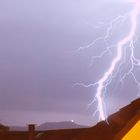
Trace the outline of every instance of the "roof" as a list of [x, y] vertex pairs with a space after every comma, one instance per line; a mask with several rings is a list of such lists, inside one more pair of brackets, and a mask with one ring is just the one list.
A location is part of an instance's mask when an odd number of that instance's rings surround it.
[[[135, 132], [134, 131], [135, 135], [135, 136], [134, 136], [133, 132], [135, 126], [135, 130], [138, 129], [139, 129], [140, 125], [140, 109], [138, 112], [126, 125], [116, 136], [114, 139], [115, 140], [120, 140], [125, 137], [129, 135], [130, 133], [129, 132], [131, 131], [131, 135], [133, 135], [134, 137], [137, 137], [137, 133]], [[136, 127], [137, 125], [137, 129]]]
[[108, 124], [104, 121], [100, 122], [96, 125], [90, 128], [70, 130], [63, 130], [51, 131], [47, 131], [43, 134], [46, 135], [46, 140], [50, 140], [54, 138], [55, 136], [55, 140], [66, 140], [66, 136], [67, 138], [67, 140], [75, 140], [73, 139], [80, 140], [94, 140], [92, 139], [101, 140], [105, 139], [108, 140], [113, 140], [116, 136], [119, 133], [127, 126], [128, 122], [134, 118], [137, 114], [140, 109], [140, 98], [132, 102], [128, 105], [124, 107], [117, 112], [108, 117], [108, 119], [107, 119], [109, 124]]
[[9, 127], [5, 126], [2, 124], [0, 124], [0, 132], [7, 131], [9, 130]]
[[[104, 121], [100, 122], [94, 126], [89, 128], [75, 129], [58, 130], [42, 131], [36, 131], [37, 136], [37, 140], [114, 140], [120, 140], [122, 135], [126, 133], [127, 133], [128, 129], [129, 131], [132, 125], [133, 126], [139, 117], [140, 113], [139, 114], [140, 106], [140, 98], [135, 100], [128, 105], [124, 107], [117, 112], [108, 117], [107, 121], [108, 119], [109, 124], [108, 124]], [[25, 136], [29, 133], [27, 132], [19, 132], [19, 134], [16, 133], [18, 132], [6, 132], [5, 135], [2, 134], [0, 135], [0, 140], [2, 135], [3, 139], [4, 140], [9, 140], [9, 137], [15, 137], [19, 140], [25, 140], [24, 137]], [[119, 139], [114, 139], [117, 137]]]

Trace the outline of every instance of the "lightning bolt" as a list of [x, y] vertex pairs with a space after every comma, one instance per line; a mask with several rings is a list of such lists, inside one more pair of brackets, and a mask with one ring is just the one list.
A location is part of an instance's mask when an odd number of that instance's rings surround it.
[[[129, 16], [131, 25], [130, 30], [126, 36], [119, 41], [118, 42], [117, 44], [112, 46], [108, 46], [106, 50], [102, 52], [99, 56], [93, 56], [92, 58], [93, 62], [95, 59], [103, 57], [105, 53], [106, 53], [110, 52], [110, 48], [115, 47], [116, 49], [116, 56], [113, 58], [109, 67], [105, 72], [101, 78], [95, 83], [87, 85], [86, 85], [82, 83], [77, 83], [74, 85], [80, 85], [86, 87], [97, 86], [96, 93], [94, 98], [90, 104], [90, 105], [97, 101], [98, 105], [98, 107], [96, 111], [95, 112], [99, 111], [99, 119], [102, 120], [106, 120], [107, 117], [104, 105], [104, 100], [103, 98], [105, 93], [108, 86], [116, 75], [118, 74], [121, 67], [124, 63], [126, 61], [122, 59], [126, 57], [125, 56], [126, 48], [129, 48], [131, 53], [129, 57], [129, 58], [128, 62], [131, 66], [128, 71], [121, 75], [121, 81], [122, 81], [127, 77], [125, 76], [131, 75], [140, 90], [140, 83], [133, 72], [135, 66], [140, 66], [140, 60], [135, 57], [134, 54], [134, 46], [135, 41], [134, 40], [136, 32], [137, 26], [138, 16], [140, 13], [140, 1], [138, 0], [131, 0], [131, 1], [134, 6], [132, 10], [128, 15]], [[123, 20], [126, 18], [127, 14], [124, 16], [120, 16], [113, 20], [110, 24], [105, 36], [104, 37], [100, 37], [95, 40], [90, 44], [84, 47], [80, 47], [77, 51], [81, 51], [82, 50], [87, 49], [94, 46], [98, 41], [103, 40], [106, 42], [107, 38], [108, 38], [113, 27], [113, 24], [117, 22], [118, 21]]]

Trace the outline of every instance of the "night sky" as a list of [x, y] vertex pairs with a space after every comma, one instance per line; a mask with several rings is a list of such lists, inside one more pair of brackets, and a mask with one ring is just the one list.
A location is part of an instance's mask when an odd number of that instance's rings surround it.
[[[63, 121], [73, 120], [77, 123], [87, 125], [94, 125], [98, 120], [98, 114], [93, 117], [93, 114], [97, 106], [96, 103], [88, 108], [88, 105], [94, 97], [96, 91], [96, 87], [86, 88], [79, 86], [74, 86], [75, 83], [79, 83], [90, 84], [98, 81], [108, 67], [116, 51], [112, 49], [112, 55], [106, 54], [103, 58], [95, 60], [90, 68], [91, 57], [98, 55], [103, 51], [106, 46], [103, 41], [96, 42], [96, 47], [93, 47], [77, 52], [78, 47], [83, 47], [91, 43], [94, 39], [105, 35], [109, 22], [113, 20], [116, 16], [130, 12], [132, 8], [132, 5], [124, 2], [107, 0], [26, 0], [0, 0], [0, 122], [9, 125], [25, 125], [28, 123], [34, 123], [38, 124], [46, 122]], [[118, 75], [108, 87], [105, 99], [108, 115], [116, 111], [121, 107], [129, 103], [134, 99], [138, 97], [138, 91], [137, 86], [131, 76], [126, 77], [123, 83], [120, 83]], [[122, 23], [116, 23], [108, 40], [109, 45], [115, 44], [119, 40], [125, 35], [126, 35], [130, 27], [128, 19]], [[136, 45], [135, 55], [140, 59], [139, 50], [139, 36]], [[136, 76], [140, 81], [140, 75], [138, 70], [136, 70]], [[122, 70], [127, 71], [127, 66]]]

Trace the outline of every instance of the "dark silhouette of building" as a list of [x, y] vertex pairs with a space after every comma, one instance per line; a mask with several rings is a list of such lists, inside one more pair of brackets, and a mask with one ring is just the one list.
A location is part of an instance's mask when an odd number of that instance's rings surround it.
[[29, 135], [29, 139], [27, 140], [35, 140], [35, 125], [33, 124], [29, 124], [28, 129]]
[[1, 124], [0, 125], [0, 132], [5, 132], [9, 131], [9, 127], [5, 126]]
[[132, 140], [139, 140], [140, 138], [140, 111], [138, 111], [138, 112], [125, 126], [115, 137], [114, 140], [120, 140], [122, 139], [129, 140], [127, 139]]

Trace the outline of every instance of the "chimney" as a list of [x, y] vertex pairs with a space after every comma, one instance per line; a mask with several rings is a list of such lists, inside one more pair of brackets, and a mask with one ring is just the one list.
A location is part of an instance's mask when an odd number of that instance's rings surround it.
[[29, 139], [27, 140], [35, 140], [35, 124], [29, 124], [28, 127], [28, 131]]

